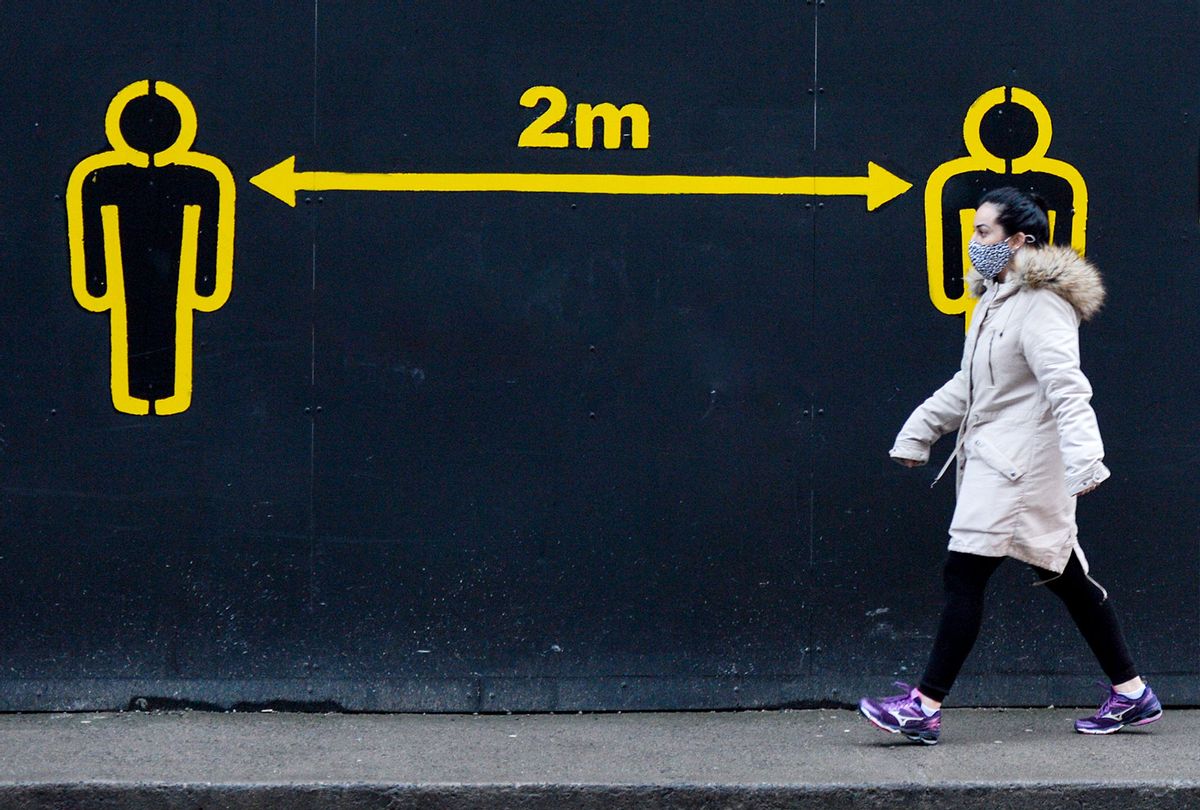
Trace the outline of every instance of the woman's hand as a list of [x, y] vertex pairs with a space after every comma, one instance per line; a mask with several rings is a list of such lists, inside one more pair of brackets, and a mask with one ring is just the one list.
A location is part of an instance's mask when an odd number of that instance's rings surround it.
[[1090, 485], [1076, 493], [1075, 497], [1080, 497], [1089, 493], [1095, 490], [1099, 486], [1099, 482]]
[[896, 462], [906, 467], [911, 468], [922, 466], [923, 462], [911, 459], [901, 458], [895, 458]]

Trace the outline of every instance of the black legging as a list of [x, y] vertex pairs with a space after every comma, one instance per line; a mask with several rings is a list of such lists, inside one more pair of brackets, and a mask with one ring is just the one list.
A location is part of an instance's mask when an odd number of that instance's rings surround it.
[[[950, 551], [943, 574], [946, 598], [938, 631], [927, 667], [919, 685], [920, 692], [933, 700], [942, 701], [950, 691], [977, 638], [982, 620], [985, 590], [989, 578], [1005, 558], [993, 557]], [[1111, 682], [1117, 684], [1130, 680], [1138, 674], [1129, 652], [1114, 609], [1103, 588], [1087, 576], [1076, 554], [1072, 553], [1070, 560], [1061, 576], [1042, 568], [1031, 566], [1043, 584], [1063, 601], [1075, 623]]]

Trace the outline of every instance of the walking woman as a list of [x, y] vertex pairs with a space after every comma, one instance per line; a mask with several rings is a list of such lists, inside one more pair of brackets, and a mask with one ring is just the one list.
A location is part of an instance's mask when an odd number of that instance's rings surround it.
[[1006, 556], [1031, 565], [1040, 583], [1061, 599], [1113, 686], [1096, 714], [1075, 722], [1077, 732], [1103, 735], [1156, 721], [1163, 712], [1157, 697], [1138, 675], [1107, 593], [1088, 573], [1088, 564], [1076, 537], [1075, 500], [1109, 478], [1096, 418], [1090, 404], [1091, 386], [1079, 367], [1078, 326], [1100, 310], [1105, 293], [1098, 271], [1069, 248], [1050, 246], [1048, 217], [1043, 201], [1010, 187], [987, 192], [979, 201], [968, 251], [975, 271], [968, 277], [979, 299], [968, 328], [960, 371], [909, 416], [889, 454], [909, 468], [927, 463], [933, 442], [957, 429], [957, 446], [941, 472], [956, 463], [958, 491], [944, 573], [945, 603], [933, 649], [919, 685], [891, 698], [862, 698], [858, 709], [877, 728], [926, 744], [936, 744], [940, 735], [941, 708], [980, 630], [987, 581]]

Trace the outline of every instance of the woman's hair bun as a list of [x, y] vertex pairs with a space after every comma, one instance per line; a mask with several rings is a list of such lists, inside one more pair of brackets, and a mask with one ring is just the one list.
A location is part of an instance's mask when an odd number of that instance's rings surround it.
[[998, 212], [997, 220], [1008, 236], [1020, 232], [1032, 237], [1035, 244], [1046, 245], [1050, 239], [1048, 215], [1049, 209], [1044, 198], [1035, 193], [1018, 189], [1010, 185], [988, 191], [980, 198], [978, 206], [989, 203], [997, 207]]

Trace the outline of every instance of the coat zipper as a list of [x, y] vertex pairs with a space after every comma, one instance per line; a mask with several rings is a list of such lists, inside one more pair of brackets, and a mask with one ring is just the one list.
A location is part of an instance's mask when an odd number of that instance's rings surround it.
[[[989, 299], [986, 304], [981, 300], [978, 305], [985, 307], [975, 334], [975, 342], [972, 347], [970, 360], [968, 364], [967, 401], [963, 419], [959, 428], [954, 449], [930, 485], [931, 489], [939, 482], [961, 451], [964, 439], [964, 432], [967, 428], [967, 419], [971, 413], [974, 397], [974, 372], [978, 348], [978, 344], [988, 317], [991, 313], [992, 299]], [[991, 372], [990, 363], [990, 343], [989, 346], [989, 373]]]
[[989, 337], [988, 354], [988, 359], [989, 381], [990, 385], [994, 388], [995, 384], [992, 355], [992, 349], [996, 335], [994, 333]]

